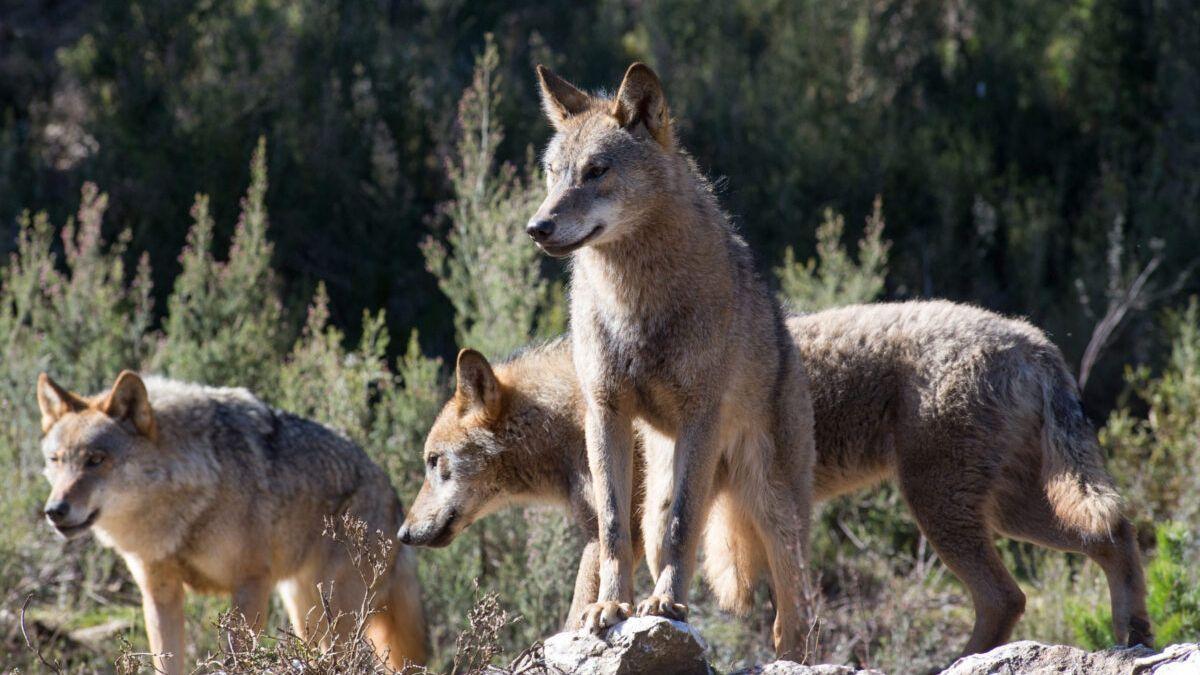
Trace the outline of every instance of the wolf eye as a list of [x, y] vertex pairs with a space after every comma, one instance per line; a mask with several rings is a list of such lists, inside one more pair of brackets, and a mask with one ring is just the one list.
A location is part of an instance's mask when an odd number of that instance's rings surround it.
[[105, 456], [101, 454], [92, 454], [87, 457], [85, 464], [86, 466], [92, 468], [99, 466], [105, 461]]
[[583, 177], [583, 181], [589, 181], [602, 177], [608, 170], [608, 166], [592, 165], [585, 170]]
[[436, 470], [439, 464], [441, 456], [439, 455], [430, 455], [427, 459], [427, 465], [430, 470]]

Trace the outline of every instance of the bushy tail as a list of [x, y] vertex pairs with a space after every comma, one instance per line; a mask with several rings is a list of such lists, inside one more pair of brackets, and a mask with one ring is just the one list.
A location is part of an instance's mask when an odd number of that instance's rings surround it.
[[704, 575], [721, 608], [739, 615], [745, 615], [752, 609], [754, 586], [765, 564], [765, 554], [757, 533], [750, 521], [740, 514], [732, 498], [722, 493], [715, 499], [705, 526], [704, 539]]
[[1058, 355], [1054, 353], [1044, 361], [1047, 377], [1042, 378], [1043, 410], [1043, 479], [1047, 496], [1056, 515], [1065, 525], [1086, 535], [1110, 537], [1113, 529], [1121, 515], [1121, 499], [1104, 467], [1102, 451], [1098, 444], [1094, 431], [1084, 417], [1074, 381]]
[[419, 583], [416, 573], [414, 556], [407, 547], [397, 543], [398, 549], [388, 586], [381, 593], [383, 604], [368, 626], [367, 636], [380, 654], [387, 652], [387, 664], [392, 670], [402, 671], [406, 665], [422, 665], [426, 662], [428, 641]]

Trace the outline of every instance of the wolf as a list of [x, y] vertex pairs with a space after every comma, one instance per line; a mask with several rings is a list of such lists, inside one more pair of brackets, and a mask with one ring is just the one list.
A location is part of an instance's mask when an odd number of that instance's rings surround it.
[[[998, 534], [1088, 556], [1097, 562], [1109, 580], [1113, 631], [1119, 643], [1153, 645], [1145, 603], [1145, 586], [1134, 528], [1123, 514], [1094, 433], [1082, 415], [1078, 392], [1058, 349], [1031, 324], [968, 306], [938, 300], [848, 307], [787, 318], [787, 326], [812, 382], [816, 444], [813, 496], [819, 502], [890, 479], [896, 483], [921, 529], [945, 564], [968, 587], [977, 618], [964, 654], [986, 651], [1008, 640], [1026, 600], [992, 545]], [[584, 438], [585, 403], [572, 364], [571, 341], [560, 339], [526, 351], [493, 367], [477, 352], [460, 359], [458, 392], [431, 430], [425, 448], [432, 465], [400, 533], [410, 543], [446, 545], [472, 522], [509, 503], [544, 502], [568, 507], [586, 540], [566, 628], [579, 628], [578, 613], [597, 598], [599, 554], [596, 512]], [[747, 612], [763, 565], [763, 537], [730, 502], [718, 501], [706, 522], [704, 576], [723, 608]], [[492, 415], [462, 418], [457, 412], [479, 389], [490, 391]], [[464, 369], [479, 386], [463, 391]]]
[[584, 625], [597, 632], [627, 617], [632, 591], [631, 490], [634, 422], [643, 428], [647, 481], [643, 534], [648, 562], [656, 580], [653, 593], [636, 607], [639, 614], [686, 619], [687, 597], [705, 516], [716, 499], [733, 501], [755, 529], [775, 534], [762, 538], [776, 596], [774, 639], [777, 654], [797, 657], [808, 628], [798, 591], [806, 573], [813, 443], [808, 380], [784, 325], [781, 308], [758, 275], [747, 243], [738, 235], [694, 161], [677, 146], [662, 85], [652, 69], [638, 62], [629, 67], [614, 98], [586, 94], [542, 66], [537, 67], [543, 106], [555, 132], [544, 154], [548, 193], [526, 228], [542, 251], [556, 257], [571, 255], [570, 310], [572, 353], [586, 408], [585, 436], [599, 519], [599, 600], [585, 608]]
[[380, 657], [395, 667], [425, 659], [426, 632], [412, 552], [403, 546], [392, 546], [387, 572], [369, 590], [344, 545], [322, 535], [326, 518], [354, 517], [390, 540], [403, 518], [403, 509], [385, 473], [354, 443], [319, 423], [268, 406], [245, 389], [209, 387], [122, 371], [109, 390], [89, 398], [70, 392], [43, 373], [36, 388], [44, 435], [40, 444], [51, 489], [44, 514], [60, 535], [71, 539], [90, 532], [122, 556], [141, 591], [146, 627], [156, 670], [170, 674], [185, 673], [184, 590], [232, 595], [232, 607], [253, 629], [263, 628], [272, 588], [280, 594], [295, 632], [329, 646], [331, 636], [342, 638], [355, 629], [349, 616], [371, 597], [368, 637]]

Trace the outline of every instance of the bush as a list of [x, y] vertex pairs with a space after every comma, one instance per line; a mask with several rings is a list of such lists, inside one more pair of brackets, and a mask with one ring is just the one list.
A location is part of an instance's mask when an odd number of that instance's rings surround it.
[[212, 384], [248, 386], [257, 391], [273, 391], [277, 384], [275, 369], [289, 334], [284, 325], [281, 301], [271, 262], [273, 248], [267, 237], [268, 218], [264, 204], [267, 188], [266, 145], [261, 137], [251, 160], [251, 183], [242, 202], [242, 210], [225, 263], [216, 260], [213, 254], [214, 223], [209, 212], [207, 195], [198, 195], [191, 212], [195, 223], [188, 234], [187, 245], [180, 257], [182, 268], [170, 297], [163, 344], [152, 364], [154, 369], [175, 378]]
[[854, 261], [841, 242], [845, 226], [843, 217], [829, 209], [825, 209], [823, 222], [817, 227], [817, 258], [801, 263], [796, 260], [794, 251], [790, 246], [785, 249], [783, 264], [774, 271], [780, 283], [782, 302], [799, 310], [813, 312], [837, 306], [869, 302], [878, 298], [883, 292], [891, 243], [882, 238], [884, 224], [881, 199], [877, 197], [874, 202], [872, 214], [868, 217], [862, 238], [858, 241], [858, 262]]

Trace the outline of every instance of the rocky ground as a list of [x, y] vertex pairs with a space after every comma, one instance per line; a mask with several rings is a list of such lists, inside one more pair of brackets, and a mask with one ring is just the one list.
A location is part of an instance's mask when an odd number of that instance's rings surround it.
[[[600, 637], [584, 632], [558, 633], [544, 642], [543, 665], [546, 671], [586, 675], [708, 675], [717, 673], [705, 660], [707, 646], [698, 631], [686, 624], [655, 617], [629, 619]], [[1171, 645], [1160, 652], [1141, 647], [1090, 652], [1064, 645], [1046, 645], [1030, 641], [1009, 643], [987, 653], [961, 658], [942, 673], [946, 675], [1074, 674], [1103, 675], [1149, 674], [1162, 675], [1200, 675], [1200, 643]], [[882, 675], [880, 671], [858, 670], [850, 666], [828, 665], [805, 666], [786, 661], [777, 661], [737, 671], [728, 675]]]

